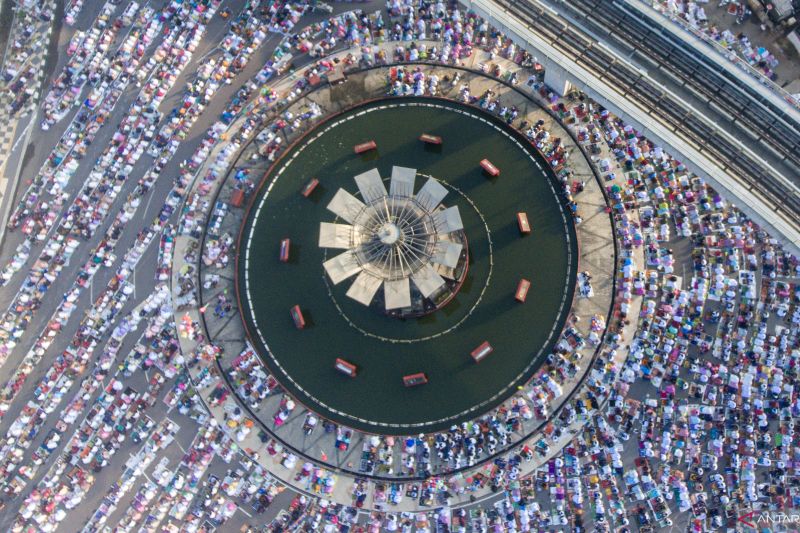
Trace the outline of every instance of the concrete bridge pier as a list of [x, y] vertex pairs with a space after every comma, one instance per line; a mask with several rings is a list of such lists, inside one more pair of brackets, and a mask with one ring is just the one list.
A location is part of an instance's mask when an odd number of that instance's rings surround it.
[[566, 95], [573, 87], [571, 82], [565, 70], [551, 61], [545, 60], [543, 64], [545, 71], [544, 81], [547, 86], [558, 95], [562, 97]]
[[485, 5], [476, 3], [471, 0], [463, 0], [463, 4], [467, 9], [471, 9], [479, 15], [491, 21], [493, 25], [504, 33], [516, 43], [536, 56], [545, 69], [545, 84], [557, 94], [564, 97], [573, 86], [570, 81], [566, 70], [550, 59], [547, 55], [536, 48], [522, 35], [510, 28], [504, 21], [509, 16], [506, 10], [492, 4]]

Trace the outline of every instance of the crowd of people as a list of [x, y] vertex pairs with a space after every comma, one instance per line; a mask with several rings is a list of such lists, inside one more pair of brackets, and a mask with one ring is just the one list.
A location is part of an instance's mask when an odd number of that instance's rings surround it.
[[[586, 395], [564, 407], [549, 431], [556, 441], [570, 422], [597, 414], [587, 422], [586, 433], [577, 437], [529, 478], [519, 479], [519, 464], [549, 452], [550, 446], [544, 439], [498, 461], [469, 487], [485, 484], [507, 494], [495, 509], [472, 516], [457, 511], [447, 523], [455, 528], [470, 522], [499, 525], [506, 531], [563, 526], [580, 527], [587, 513], [599, 531], [611, 524], [625, 528], [632, 523], [664, 527], [671, 525], [671, 512], [687, 513], [693, 530], [702, 531], [730, 522], [738, 511], [766, 498], [777, 510], [786, 505], [791, 489], [785, 469], [792, 461], [784, 431], [779, 431], [781, 461], [762, 459], [763, 466], [739, 456], [746, 450], [751, 458], [777, 446], [763, 438], [748, 438], [760, 423], [765, 435], [773, 435], [775, 426], [792, 418], [793, 394], [783, 412], [777, 399], [773, 411], [765, 410], [771, 389], [776, 398], [786, 393], [785, 380], [793, 374], [793, 359], [788, 357], [776, 379], [763, 362], [745, 374], [749, 399], [757, 389], [765, 392], [742, 431], [736, 409], [744, 404], [735, 400], [744, 366], [734, 365], [736, 387], [731, 390], [730, 368], [719, 378], [720, 362], [701, 362], [701, 356], [716, 353], [720, 361], [748, 360], [748, 346], [755, 346], [770, 365], [796, 340], [789, 321], [796, 318], [792, 304], [796, 260], [703, 182], [625, 123], [587, 100], [556, 100], [534, 75], [531, 84], [561, 117], [574, 124], [573, 132], [588, 152], [602, 154], [597, 168], [603, 176], [621, 247], [616, 319], [640, 325], [634, 338], [626, 340], [620, 328], [612, 330], [608, 338], [612, 350], [591, 369]], [[401, 443], [379, 438], [365, 442], [364, 473], [395, 474], [392, 450], [399, 445], [404, 473], [436, 474], [425, 460], [433, 455], [450, 461], [449, 468], [469, 464], [471, 449], [502, 445], [499, 421], [492, 417], [425, 439], [410, 438]], [[538, 125], [516, 124], [513, 109], [493, 100], [491, 94], [474, 95], [461, 91], [462, 99], [495, 113], [526, 132], [559, 171], [563, 162], [558, 142]], [[431, 81], [420, 68], [392, 68], [389, 91], [395, 94], [434, 94], [441, 80]], [[380, 17], [350, 18], [360, 31], [349, 30], [350, 44], [361, 46], [361, 62], [386, 60], [364, 51], [380, 28]], [[234, 376], [253, 407], [274, 389], [266, 385], [271, 378], [262, 371], [248, 382], [249, 364]], [[407, 43], [396, 48], [396, 59], [457, 61], [462, 55], [431, 55], [425, 43]], [[501, 35], [493, 33], [480, 37], [493, 54], [523, 62]], [[397, 513], [375, 512], [370, 522], [391, 531], [417, 520]], [[434, 506], [447, 503], [437, 495], [460, 489], [446, 480], [441, 486], [416, 491], [416, 497]], [[519, 490], [519, 486], [548, 489], [556, 505], [545, 510], [532, 491]], [[571, 180], [567, 167], [561, 176], [565, 195], [580, 194], [581, 185]], [[646, 389], [653, 384], [653, 398], [641, 402], [628, 396], [631, 387]], [[732, 453], [726, 476], [719, 473], [724, 441]], [[637, 444], [639, 457], [632, 464], [625, 461], [622, 451]], [[611, 356], [630, 346], [630, 354], [619, 367]], [[530, 417], [549, 414], [523, 405], [516, 410]], [[720, 388], [709, 401], [698, 391], [710, 388], [709, 382]], [[358, 506], [366, 490], [356, 482], [353, 503]], [[755, 290], [756, 278], [764, 276], [762, 305]], [[754, 471], [760, 466], [773, 469], [761, 483]], [[779, 334], [771, 335], [778, 312], [785, 320]], [[688, 241], [691, 250], [678, 255], [671, 246]], [[629, 315], [636, 298], [642, 300], [641, 315]], [[690, 267], [692, 280], [677, 275], [680, 266]], [[398, 493], [399, 487], [375, 488], [375, 493]], [[407, 30], [425, 32], [426, 25], [412, 22]], [[727, 397], [732, 397], [723, 413], [716, 403]], [[312, 32], [303, 46], [314, 54]], [[700, 304], [720, 308], [703, 313], [697, 309]], [[507, 71], [491, 72], [517, 82]], [[770, 281], [770, 276], [785, 276], [788, 281]], [[593, 330], [604, 331], [602, 316]], [[758, 312], [764, 320], [758, 325], [753, 320]], [[760, 377], [764, 380], [759, 388], [752, 385]], [[660, 440], [661, 451], [650, 441]]]
[[[441, 435], [430, 441], [426, 438], [410, 438], [402, 443], [401, 461], [403, 473], [431, 475], [431, 459], [438, 457], [437, 468], [445, 472], [453, 468], [474, 464], [476, 458], [496, 451], [498, 446], [508, 446], [510, 434], [519, 429], [519, 420], [531, 420], [535, 414], [524, 398], [519, 398], [502, 417], [493, 415], [484, 420], [451, 428], [450, 432]], [[229, 374], [237, 391], [254, 409], [261, 400], [276, 388], [277, 382], [260, 367], [252, 354], [242, 353], [234, 361]], [[395, 445], [392, 438], [385, 439], [376, 436], [364, 442], [362, 468], [365, 473], [392, 473], [394, 463], [392, 449]], [[548, 400], [561, 393], [557, 381], [544, 378], [540, 386], [531, 388], [530, 398], [536, 406], [536, 414], [541, 418], [546, 417]], [[287, 469], [297, 466], [297, 457], [290, 452], [286, 452], [279, 443], [266, 438], [265, 446], [269, 455], [282, 454], [281, 462]], [[208, 400], [213, 406], [222, 404], [229, 398], [227, 387], [216, 379], [207, 383], [210, 390]], [[281, 401], [273, 421], [276, 426], [282, 425], [296, 405], [289, 397]], [[435, 484], [428, 484], [414, 496], [433, 504], [441, 490]], [[563, 159], [557, 140], [553, 140], [545, 150], [555, 166], [561, 166]], [[574, 375], [578, 368], [560, 355], [552, 357], [554, 362], [564, 362], [563, 375]], [[231, 414], [226, 413], [226, 419], [238, 425], [247, 418], [235, 409]], [[336, 446], [348, 446], [350, 438], [336, 430]], [[363, 504], [363, 492], [355, 490], [354, 503], [357, 507]], [[313, 75], [326, 66], [315, 65], [308, 71]], [[493, 485], [497, 491], [502, 487], [501, 478], [496, 478]], [[532, 137], [536, 134], [541, 125], [530, 127]], [[544, 441], [537, 449], [542, 452], [548, 448]], [[335, 430], [328, 424], [323, 424], [326, 432]], [[529, 450], [528, 461], [534, 453]], [[541, 148], [547, 140], [540, 140]], [[470, 486], [471, 490], [477, 490], [477, 486]], [[514, 111], [508, 111], [509, 118]], [[400, 501], [395, 495], [393, 501]], [[304, 477], [302, 469], [299, 476]], [[436, 452], [432, 451], [434, 443]]]
[[7, 92], [10, 101], [7, 108], [1, 111], [9, 117], [16, 115], [34, 97], [47, 50], [48, 41], [45, 37], [52, 22], [55, 10], [55, 2], [48, 0], [33, 0], [20, 5], [10, 6], [14, 13], [9, 37], [4, 52], [2, 68], [2, 91]]
[[[133, 291], [129, 278], [150, 242], [167, 228], [167, 222], [181, 199], [182, 191], [208, 151], [184, 165], [187, 171], [176, 182], [156, 220], [140, 232], [106, 288], [93, 304], [73, 342], [47, 374], [35, 392], [35, 397], [12, 423], [11, 437], [3, 442], [4, 491], [9, 495], [19, 494], [38, 469], [58, 447], [62, 435], [85, 408], [85, 404], [102, 384], [117, 355], [121, 340], [139, 319], [125, 319], [113, 330], [110, 340], [100, 340], [115, 324], [117, 315]], [[64, 215], [53, 240], [47, 242], [36, 272], [21, 288], [7, 314], [4, 325], [3, 360], [12, 352], [45, 293], [77, 247], [78, 238], [89, 239], [109, 208], [114, 196], [104, 202], [101, 195], [119, 193], [120, 186], [102, 184], [125, 166], [118, 180], [124, 179], [131, 170], [131, 146], [141, 142], [142, 127], [137, 121], [133, 128], [124, 119], [112, 145], [96, 165], [97, 180], [86, 187], [86, 203]], [[4, 388], [2, 414], [6, 413], [28, 376], [36, 367], [75, 309], [78, 296], [101, 266], [110, 267], [117, 262], [112, 252], [125, 224], [130, 222], [144, 195], [150, 190], [164, 165], [177, 148], [177, 143], [163, 132], [159, 134], [170, 142], [158, 150], [155, 163], [139, 181], [136, 191], [128, 197], [100, 244], [80, 272], [73, 288], [65, 294], [54, 316]], [[230, 26], [230, 37], [219, 64], [205, 64], [194, 84], [187, 89], [182, 106], [172, 114], [179, 118], [170, 123], [182, 132], [186, 132], [215, 92], [209, 89], [198, 95], [204, 79], [227, 79], [243, 68], [252, 52], [266, 35], [258, 29], [261, 20], [246, 9]], [[95, 472], [106, 465], [133, 422], [128, 418], [135, 416], [142, 405], [141, 398], [125, 389], [111, 414], [105, 414], [103, 430], [99, 435], [82, 426], [69, 446], [87, 443], [82, 449], [92, 451], [86, 456]], [[137, 22], [142, 32], [132, 31], [133, 36], [146, 35], [150, 24], [172, 21], [170, 30], [163, 32], [161, 50], [172, 54], [174, 33], [188, 26], [196, 29], [201, 16], [205, 20], [214, 14], [201, 4], [172, 3], [166, 6], [160, 17], [153, 17], [152, 8], [145, 7]], [[64, 509], [59, 506], [67, 489], [59, 489], [59, 501], [52, 500], [52, 489], [61, 474], [64, 461], [59, 461], [54, 479], [46, 478], [44, 491], [34, 491], [26, 504], [25, 520], [31, 519], [44, 528], [51, 528], [65, 516]], [[82, 373], [91, 368], [92, 352], [105, 343], [106, 347], [90, 376], [81, 382], [80, 391], [46, 441], [33, 452], [34, 462], [25, 465], [26, 454], [37, 433]], [[50, 212], [61, 207], [60, 202], [49, 203], [40, 197], [50, 193], [61, 201], [69, 196], [62, 192], [66, 182], [56, 182], [59, 190], [48, 189], [46, 180], [39, 178], [25, 196], [23, 211], [32, 207]], [[155, 110], [171, 85], [164, 85], [159, 91], [143, 90], [130, 110], [129, 120], [136, 121], [151, 114], [158, 121]], [[151, 389], [176, 376], [184, 364], [179, 354], [162, 371], [163, 377], [152, 377], [145, 397], [152, 399]], [[102, 124], [104, 115], [91, 115], [95, 102], [86, 101], [87, 112], [80, 111], [72, 125]], [[77, 500], [92, 481], [94, 476], [79, 474], [70, 497]], [[156, 78], [174, 84], [177, 71], [169, 62], [154, 62], [153, 67], [175, 71], [166, 76], [154, 73]], [[50, 171], [65, 162], [60, 144], [45, 164]], [[68, 129], [63, 140], [86, 141], [85, 132]], [[88, 221], [75, 236], [65, 239], [78, 216]], [[171, 311], [162, 307], [152, 328], [158, 331]], [[157, 352], [151, 351], [142, 363], [145, 370], [158, 361]], [[21, 219], [33, 216], [26, 210], [11, 224], [25, 224]], [[231, 117], [240, 110], [241, 105], [232, 103], [228, 112]], [[212, 144], [221, 131], [218, 126], [209, 132]], [[167, 292], [162, 285], [153, 296], [162, 300]], [[143, 434], [152, 429], [152, 424], [146, 423], [137, 430]], [[145, 144], [140, 144], [133, 157], [139, 157]], [[119, 391], [113, 386], [105, 391], [113, 396]], [[170, 344], [170, 356], [175, 355], [177, 344]], [[160, 259], [169, 263], [170, 254], [165, 252]], [[53, 270], [47, 270], [47, 260], [52, 260]], [[108, 14], [102, 11], [97, 19], [107, 18]], [[26, 240], [27, 249], [36, 242]], [[177, 37], [184, 43], [189, 35]], [[187, 53], [178, 50], [178, 58]], [[39, 232], [24, 232], [36, 236]], [[127, 40], [120, 49], [127, 48]]]
[[[710, 22], [703, 6], [708, 1], [674, 0], [660, 0], [653, 2], [658, 9], [666, 15], [672, 18], [679, 18], [708, 41], [719, 46], [730, 60], [735, 61], [741, 60], [755, 69], [768, 79], [774, 81], [779, 78], [775, 71], [779, 64], [778, 60], [767, 47], [758, 45], [751, 42], [747, 35], [732, 28], [718, 23]], [[730, 2], [723, 0], [719, 6], [728, 5], [728, 12], [736, 16], [735, 21], [737, 25], [748, 19], [750, 15], [750, 10], [745, 1], [737, 2]], [[730, 23], [734, 23], [733, 17]]]
[[[796, 475], [800, 459], [792, 420], [800, 414], [796, 385], [800, 298], [798, 261], [699, 178], [630, 126], [578, 94], [559, 99], [542, 84], [541, 65], [478, 17], [445, 4], [392, 0], [383, 14], [352, 12], [292, 33], [307, 5], [276, 2], [234, 18], [225, 39], [225, 59], [204, 63], [161, 128], [157, 108], [177, 75], [190, 59], [170, 45], [148, 75], [150, 36], [156, 29], [167, 43], [198, 41], [217, 4], [172, 2], [158, 16], [153, 7], [141, 7], [119, 52], [104, 32], [119, 31], [111, 19], [79, 38], [109, 44], [74, 52], [56, 90], [65, 95], [84, 83], [103, 92], [96, 98], [76, 98], [80, 108], [12, 219], [12, 228], [30, 226], [15, 263], [20, 270], [35, 246], [44, 247], [2, 323], [4, 363], [68, 259], [102, 225], [133, 161], [154, 145], [154, 161], [112, 222], [35, 344], [3, 387], [0, 414], [4, 417], [57, 335], [64, 329], [79, 296], [99, 269], [118, 264], [113, 251], [125, 225], [135, 222], [139, 204], [220, 84], [238, 74], [270, 30], [286, 35], [273, 58], [230, 101], [223, 116], [207, 130], [193, 156], [184, 162], [158, 217], [141, 230], [62, 355], [58, 357], [0, 441], [0, 484], [8, 498], [24, 493], [14, 529], [54, 530], [81, 500], [122, 448], [132, 446], [133, 457], [88, 522], [101, 528], [116, 511], [127, 528], [179, 523], [197, 529], [206, 521], [219, 527], [245, 505], [264, 513], [284, 487], [258, 464], [259, 455], [275, 456], [308, 495], [297, 495], [266, 528], [271, 531], [434, 531], [529, 531], [539, 529], [625, 531], [638, 526], [667, 527], [680, 514], [695, 532], [720, 528], [751, 508], [784, 511], [800, 503]], [[591, 317], [593, 335], [585, 338], [569, 324], [540, 375], [512, 400], [487, 415], [436, 434], [400, 438], [374, 436], [359, 440], [362, 474], [426, 476], [426, 481], [371, 482], [339, 476], [288, 451], [237, 407], [228, 408], [221, 428], [203, 405], [229, 405], [233, 393], [254, 411], [273, 394], [283, 398], [270, 424], [281, 425], [297, 407], [250, 349], [224, 361], [227, 383], [211, 363], [224, 356], [219, 347], [207, 344], [198, 322], [173, 323], [173, 311], [197, 306], [196, 271], [178, 272], [177, 302], [161, 284], [132, 312], [122, 312], [133, 291], [130, 275], [150, 241], [160, 242], [159, 272], [170, 269], [174, 236], [198, 237], [207, 213], [221, 226], [228, 207], [207, 200], [244, 142], [258, 132], [259, 154], [271, 161], [282, 149], [280, 131], [300, 132], [322, 112], [267, 114], [267, 108], [293, 101], [316, 77], [336, 70], [324, 55], [351, 48], [349, 66], [391, 62], [376, 44], [395, 40], [394, 60], [457, 63], [480, 50], [489, 53], [483, 72], [523, 86], [564, 121], [587, 153], [594, 154], [616, 226], [620, 254], [614, 322], [603, 339], [604, 317]], [[582, 218], [575, 201], [585, 185], [573, 177], [563, 143], [542, 123], [523, 123], [517, 109], [490, 93], [472, 95], [459, 79], [439, 79], [412, 65], [387, 73], [387, 91], [395, 95], [456, 93], [462, 100], [494, 114], [525, 134], [553, 166], [578, 224]], [[75, 201], [70, 204], [67, 186], [81, 156], [113, 108], [121, 82], [143, 83], [136, 102]], [[606, 343], [579, 394], [558, 410], [536, 442], [514, 442], [524, 424], [549, 419], [565, 385], [580, 371], [579, 348]], [[220, 268], [228, 262], [232, 236], [219, 229], [203, 248], [183, 249], [187, 262]], [[333, 449], [348, 450], [354, 432], [306, 413], [303, 430], [323, 432]], [[306, 54], [311, 65], [284, 95], [267, 84], [287, 66], [287, 57]], [[177, 440], [188, 423], [200, 428], [178, 463], [159, 458]], [[483, 508], [449, 510], [453, 496], [482, 493], [486, 488], [496, 497]], [[201, 310], [219, 318], [230, 312], [230, 298], [222, 293]], [[159, 399], [180, 413], [182, 422], [151, 416]], [[329, 500], [335, 486], [352, 484], [350, 505]], [[251, 97], [263, 109], [228, 128]], [[238, 445], [252, 432], [262, 435], [263, 448], [243, 450]], [[125, 358], [119, 352], [127, 335], [141, 329], [141, 337]], [[391, 511], [405, 499], [431, 510], [417, 513]], [[181, 335], [198, 341], [198, 351], [185, 355], [178, 349]], [[450, 472], [495, 457], [467, 476]], [[580, 294], [591, 299], [591, 274], [585, 271]], [[184, 368], [204, 366], [193, 386]], [[53, 97], [49, 128], [62, 119]], [[168, 221], [180, 205], [181, 220], [172, 233]], [[117, 79], [97, 66], [119, 64]], [[201, 282], [215, 288], [220, 279], [209, 273]], [[253, 186], [244, 172], [238, 186], [249, 192]], [[47, 422], [53, 412], [63, 413], [58, 423]], [[2, 278], [10, 282], [15, 272], [7, 267]], [[117, 510], [127, 494], [134, 503]], [[141, 474], [155, 463], [148, 480]]]
[[[657, 489], [631, 498], [648, 508], [665, 507], [661, 500], [672, 500], [676, 509], [688, 513], [691, 530], [702, 531], [732, 523], [742, 510], [760, 507], [781, 511], [791, 504], [791, 476], [794, 453], [789, 422], [796, 402], [792, 381], [796, 332], [790, 308], [792, 279], [797, 275], [797, 259], [781, 250], [780, 244], [669, 155], [616, 118], [600, 110], [579, 127], [580, 138], [605, 144], [614, 156], [603, 175], [625, 176], [622, 183], [607, 187], [622, 246], [630, 260], [620, 269], [618, 288], [627, 297], [640, 296], [642, 313], [626, 319], [636, 321], [637, 328], [624, 364], [588, 381], [599, 393], [613, 388], [602, 428], [628, 446], [639, 446], [638, 466], [654, 459], [649, 475]], [[631, 485], [635, 476], [620, 472], [619, 480]], [[649, 517], [660, 523], [664, 511], [652, 512]], [[673, 249], [686, 242], [689, 248], [679, 255]], [[660, 498], [653, 504], [651, 493]]]

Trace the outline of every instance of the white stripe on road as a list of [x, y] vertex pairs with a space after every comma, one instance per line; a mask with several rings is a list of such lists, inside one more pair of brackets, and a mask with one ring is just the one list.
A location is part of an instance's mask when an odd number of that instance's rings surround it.
[[9, 155], [15, 151], [17, 147], [23, 139], [24, 139], [27, 132], [31, 127], [34, 121], [34, 118], [32, 118], [28, 121], [28, 125], [26, 127], [19, 136], [17, 140], [12, 147], [9, 153]]

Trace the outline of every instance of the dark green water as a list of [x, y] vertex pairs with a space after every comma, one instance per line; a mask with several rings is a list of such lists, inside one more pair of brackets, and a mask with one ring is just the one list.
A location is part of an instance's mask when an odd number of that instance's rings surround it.
[[[435, 430], [477, 415], [500, 403], [533, 375], [560, 332], [572, 301], [577, 259], [577, 243], [573, 226], [568, 221], [545, 173], [530, 158], [527, 149], [479, 118], [480, 110], [452, 103], [425, 99], [397, 99], [361, 106], [319, 127], [281, 160], [258, 194], [243, 229], [239, 266], [239, 287], [251, 339], [279, 380], [303, 403], [337, 422], [368, 431], [399, 434]], [[459, 207], [470, 249], [470, 272], [458, 296], [443, 310], [423, 318], [403, 321], [383, 316], [349, 299], [345, 294], [355, 276], [334, 287], [325, 278], [322, 262], [341, 251], [318, 248], [319, 222], [336, 220], [326, 207], [339, 187], [358, 195], [353, 176], [377, 167], [387, 184], [394, 164], [418, 169], [417, 192], [430, 174], [443, 182], [450, 192], [442, 203]], [[358, 365], [359, 373], [354, 380], [337, 373], [332, 367], [337, 356]], [[474, 364], [469, 352], [486, 339], [495, 349], [481, 364]], [[401, 376], [424, 371], [430, 383], [416, 388], [404, 388]], [[304, 331], [295, 329], [288, 310], [299, 303], [309, 325]], [[518, 280], [524, 277], [533, 282], [525, 304], [513, 300]], [[500, 177], [490, 180], [482, 173], [478, 162], [486, 156], [502, 171]], [[526, 211], [534, 232], [521, 238], [515, 221], [517, 212]], [[292, 260], [287, 264], [278, 262], [280, 239], [292, 239]], [[378, 153], [354, 156], [353, 145], [375, 139]], [[422, 132], [442, 136], [443, 147], [427, 147], [417, 139]], [[310, 199], [300, 196], [300, 189], [314, 176], [321, 182]], [[431, 103], [447, 109], [421, 105]], [[467, 110], [469, 116], [452, 110]]]

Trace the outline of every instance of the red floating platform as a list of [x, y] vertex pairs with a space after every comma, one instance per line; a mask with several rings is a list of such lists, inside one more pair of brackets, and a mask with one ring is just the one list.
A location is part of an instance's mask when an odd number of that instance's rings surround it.
[[441, 137], [425, 133], [423, 133], [419, 138], [419, 140], [424, 142], [428, 144], [438, 145], [442, 145], [442, 139]]
[[428, 383], [427, 376], [423, 373], [415, 373], [403, 377], [403, 382], [406, 387], [410, 387], [417, 386]]
[[480, 165], [486, 173], [493, 177], [500, 176], [500, 170], [487, 159], [482, 159]]
[[517, 215], [517, 219], [519, 230], [522, 234], [530, 234], [531, 230], [527, 216], [526, 212], [518, 212]]
[[297, 329], [303, 329], [306, 324], [302, 313], [299, 305], [295, 305], [295, 306], [291, 308], [290, 313], [293, 320]]
[[302, 196], [308, 198], [313, 192], [319, 184], [319, 179], [313, 178], [305, 185], [301, 191]]
[[478, 363], [486, 357], [493, 352], [493, 348], [488, 341], [485, 341], [481, 344], [470, 353], [475, 362]]
[[373, 140], [356, 145], [355, 144], [354, 150], [356, 154], [360, 154], [377, 148], [376, 142]]
[[280, 248], [280, 261], [284, 263], [288, 262], [290, 254], [290, 247], [291, 243], [290, 239], [286, 238], [281, 241]]
[[515, 295], [515, 299], [520, 302], [525, 302], [530, 285], [530, 281], [524, 278], [519, 281]]
[[344, 374], [350, 377], [356, 377], [357, 373], [357, 367], [351, 363], [341, 358], [337, 358], [335, 364], [335, 369]]

